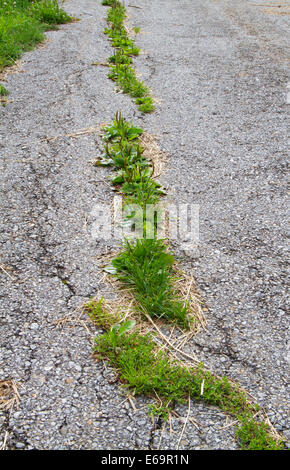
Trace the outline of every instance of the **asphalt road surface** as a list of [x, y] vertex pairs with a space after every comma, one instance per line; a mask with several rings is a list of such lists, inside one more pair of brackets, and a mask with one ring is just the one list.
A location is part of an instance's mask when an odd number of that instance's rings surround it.
[[[113, 194], [106, 180], [111, 170], [94, 168], [91, 163], [101, 152], [101, 140], [96, 130], [101, 123], [110, 121], [118, 110], [151, 133], [159, 135], [161, 148], [168, 154], [167, 168], [161, 179], [171, 201], [198, 204], [200, 212], [200, 240], [198, 250], [192, 252], [179, 242], [174, 242], [175, 249], [185, 268], [194, 273], [208, 311], [207, 331], [200, 332], [187, 346], [220, 375], [226, 374], [246, 388], [265, 409], [276, 429], [289, 438], [287, 423], [287, 283], [286, 206], [287, 98], [287, 51], [290, 5], [278, 7], [278, 2], [226, 0], [137, 0], [125, 2], [130, 14], [130, 24], [142, 28], [135, 42], [145, 52], [135, 60], [135, 66], [158, 100], [156, 113], [142, 117], [129, 97], [115, 91], [114, 83], [106, 78], [107, 68], [92, 66], [93, 61], [105, 61], [112, 51], [104, 33], [106, 9], [98, 0], [68, 0], [64, 8], [81, 20], [48, 33], [45, 45], [24, 55], [17, 73], [6, 75], [12, 103], [0, 109], [1, 233], [0, 243], [1, 321], [0, 379], [14, 379], [19, 385], [20, 403], [18, 409], [0, 414], [0, 441], [9, 449], [176, 449], [184, 421], [172, 419], [173, 430], [149, 418], [145, 398], [136, 399], [134, 410], [121, 392], [118, 383], [111, 383], [114, 374], [90, 356], [95, 328], [79, 316], [79, 308], [89, 297], [100, 293], [106, 296], [115, 295], [104, 282], [97, 258], [115, 245], [115, 241], [95, 240], [91, 230], [91, 214], [96, 204], [112, 202]], [[224, 428], [230, 421], [221, 411], [192, 402], [191, 414], [200, 427], [187, 425], [180, 444], [180, 449], [237, 449], [234, 426]], [[178, 406], [180, 416], [186, 416], [187, 408]], [[84, 130], [89, 132], [76, 136], [70, 136]]]

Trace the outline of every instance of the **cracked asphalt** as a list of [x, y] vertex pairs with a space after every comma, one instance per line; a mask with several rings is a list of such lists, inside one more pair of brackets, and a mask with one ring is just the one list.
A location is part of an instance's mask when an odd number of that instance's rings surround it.
[[[134, 411], [114, 379], [114, 373], [91, 356], [94, 327], [79, 316], [80, 306], [92, 295], [115, 296], [103, 279], [97, 258], [117, 245], [114, 241], [95, 240], [92, 235], [92, 211], [96, 204], [112, 204], [113, 193], [106, 182], [111, 170], [94, 168], [91, 162], [101, 154], [100, 136], [91, 129], [111, 120], [117, 110], [160, 137], [160, 145], [168, 155], [167, 171], [161, 176], [171, 201], [200, 204], [200, 244], [194, 254], [182, 243], [174, 242], [175, 249], [185, 268], [194, 273], [208, 311], [207, 331], [200, 332], [187, 346], [220, 375], [226, 374], [246, 388], [265, 409], [276, 429], [289, 438], [287, 395], [288, 368], [287, 355], [287, 246], [286, 242], [287, 88], [287, 39], [289, 35], [289, 16], [268, 11], [260, 1], [216, 0], [134, 0], [134, 8], [127, 3], [131, 25], [142, 27], [136, 43], [145, 51], [135, 61], [136, 68], [159, 100], [155, 114], [141, 116], [128, 96], [115, 92], [114, 84], [106, 78], [107, 68], [91, 66], [92, 61], [105, 61], [112, 51], [104, 33], [106, 8], [94, 0], [68, 0], [64, 8], [81, 20], [48, 33], [45, 45], [24, 55], [20, 65], [21, 73], [6, 75], [11, 103], [0, 110], [1, 218], [0, 265], [1, 301], [1, 338], [0, 379], [13, 379], [20, 384], [21, 405], [11, 413], [0, 413], [0, 437], [9, 449], [176, 449], [184, 419], [173, 418], [173, 434], [159, 422], [153, 423], [147, 412], [147, 398], [136, 399]], [[180, 443], [180, 449], [238, 449], [233, 427], [225, 427], [228, 418], [217, 409], [192, 402], [190, 411], [200, 428], [188, 425]], [[86, 129], [89, 133], [73, 137], [69, 135]], [[180, 416], [186, 416], [187, 408], [178, 406]]]

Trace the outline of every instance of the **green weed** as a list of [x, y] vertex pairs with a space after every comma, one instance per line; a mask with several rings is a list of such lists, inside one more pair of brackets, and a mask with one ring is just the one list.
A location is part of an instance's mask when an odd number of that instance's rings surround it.
[[[164, 241], [156, 240], [156, 219], [147, 220], [145, 210], [142, 216], [141, 225], [144, 239], [125, 243], [125, 249], [112, 262], [113, 270], [118, 279], [125, 285], [134, 289], [135, 295], [141, 311], [153, 317], [164, 318], [185, 328], [190, 328], [187, 305], [180, 300], [174, 288], [175, 278], [173, 272], [174, 257], [168, 251]], [[134, 205], [144, 209], [147, 204], [156, 204], [160, 197], [164, 193], [159, 183], [153, 179], [153, 169], [147, 159], [143, 158], [143, 149], [140, 145], [139, 138], [143, 131], [125, 121], [121, 114], [117, 114], [115, 119], [111, 125], [104, 128], [105, 154], [96, 164], [101, 165], [113, 165], [117, 170], [117, 175], [112, 179], [112, 183], [124, 194], [124, 205], [127, 210], [125, 223], [135, 216]]]
[[[186, 368], [176, 361], [172, 361], [168, 353], [157, 351], [152, 335], [144, 335], [132, 330], [136, 323], [131, 321], [124, 322], [122, 314], [112, 316], [106, 311], [103, 300], [90, 302], [86, 307], [89, 316], [96, 324], [108, 332], [96, 338], [94, 351], [99, 357], [108, 359], [113, 367], [117, 369], [124, 387], [131, 389], [136, 395], [143, 394], [152, 397], [158, 396], [159, 401], [150, 407], [152, 413], [167, 419], [171, 408], [177, 403], [185, 403], [188, 397], [218, 407], [225, 412], [231, 414], [240, 424], [236, 434], [243, 449], [258, 450], [283, 450], [283, 441], [272, 438], [268, 424], [257, 422], [255, 417], [259, 408], [248, 401], [245, 392], [225, 378], [218, 378], [204, 368], [202, 363], [194, 368]], [[189, 328], [191, 322], [189, 318], [187, 305], [179, 298], [174, 286], [173, 256], [168, 250], [163, 240], [156, 239], [155, 226], [153, 239], [144, 239], [132, 241], [125, 240], [124, 249], [106, 270], [117, 277], [123, 285], [133, 290], [140, 311], [152, 317], [164, 318], [185, 328]], [[126, 122], [119, 113], [111, 125], [105, 128], [105, 154], [95, 165], [113, 165], [118, 171], [112, 182], [124, 195], [125, 205], [135, 203], [142, 207], [148, 204], [155, 204], [163, 193], [162, 188], [153, 178], [154, 169], [144, 157], [139, 138], [143, 131]], [[109, 77], [117, 83], [124, 91], [132, 96], [141, 112], [152, 112], [155, 106], [148, 88], [137, 79], [132, 65], [132, 57], [140, 52], [134, 48], [134, 41], [129, 38], [124, 27], [125, 9], [118, 0], [103, 0], [102, 4], [111, 7], [107, 16], [109, 27], [104, 32], [109, 36], [116, 51], [109, 59], [110, 67]], [[143, 219], [143, 235], [153, 228], [148, 226], [148, 221]]]
[[141, 97], [136, 100], [136, 104], [140, 105], [138, 107], [138, 108], [141, 112], [146, 113], [151, 113], [155, 108], [152, 100], [151, 97]]
[[162, 240], [150, 239], [143, 239], [134, 241], [125, 241], [125, 249], [112, 262], [112, 266], [115, 268], [116, 276], [124, 285], [133, 289], [141, 311], [152, 317], [163, 318], [179, 325], [185, 328], [189, 328], [190, 324], [187, 305], [180, 299], [174, 288], [174, 282], [175, 278], [173, 272], [174, 256], [170, 253]]
[[0, 85], [0, 96], [5, 96], [9, 95], [9, 91], [1, 84]]
[[59, 24], [63, 24], [71, 21], [72, 19], [64, 10], [60, 8], [58, 2], [55, 0], [43, 0], [41, 1], [32, 2], [29, 10], [29, 14], [35, 18], [40, 22], [47, 25], [52, 25], [54, 26]]
[[117, 6], [120, 2], [117, 0], [102, 0], [102, 5], [106, 6], [110, 6], [112, 7], [116, 5]]
[[[232, 415], [240, 423], [236, 433], [242, 449], [261, 450], [279, 450], [283, 448], [283, 441], [272, 438], [269, 426], [256, 420], [255, 416], [259, 408], [248, 401], [245, 393], [237, 386], [232, 384], [226, 377], [218, 378], [204, 368], [202, 364], [195, 368], [187, 369], [177, 362], [173, 362], [167, 353], [156, 351], [156, 346], [151, 335], [143, 336], [135, 332], [130, 332], [134, 325], [123, 323], [123, 316], [121, 312], [115, 316], [109, 316], [102, 300], [91, 302], [86, 308], [90, 316], [98, 326], [108, 331], [104, 334], [96, 338], [95, 352], [103, 358], [109, 359], [112, 365], [120, 371], [122, 383], [136, 394], [157, 395], [162, 401], [151, 405], [151, 412], [166, 419], [174, 403], [184, 403], [188, 396], [196, 400], [202, 400], [211, 405], [217, 406], [223, 411]], [[175, 278], [173, 269], [174, 257], [168, 250], [164, 241], [157, 239], [154, 231], [153, 239], [147, 238], [133, 241], [125, 240], [123, 251], [115, 258], [106, 270], [117, 277], [125, 287], [133, 291], [139, 311], [152, 317], [163, 318], [184, 328], [189, 328], [191, 323], [187, 306], [178, 295], [174, 287]], [[113, 165], [117, 170], [117, 174], [112, 181], [124, 195], [124, 204], [137, 203], [142, 207], [142, 201], [157, 201], [163, 192], [153, 178], [153, 169], [143, 155], [143, 149], [140, 143], [141, 129], [125, 121], [119, 112], [112, 124], [104, 128], [105, 155], [96, 163], [100, 165]], [[143, 235], [147, 233], [149, 221], [143, 219]]]
[[117, 315], [117, 314], [113, 315], [108, 313], [105, 308], [105, 303], [102, 298], [97, 301], [93, 299], [86, 303], [84, 307], [84, 311], [88, 314], [89, 318], [98, 326], [103, 329], [108, 330], [112, 328], [114, 324], [120, 322], [122, 318], [121, 314]]
[[[140, 50], [135, 45], [134, 40], [130, 38], [124, 25], [124, 21], [126, 17], [126, 9], [118, 0], [104, 0], [101, 4], [112, 7], [108, 11], [107, 16], [107, 20], [109, 27], [105, 29], [105, 33], [110, 37], [112, 46], [116, 49], [114, 55], [110, 56], [108, 60], [110, 64], [110, 70], [108, 77], [117, 83], [124, 92], [134, 98], [139, 110], [143, 113], [151, 113], [155, 108], [153, 98], [151, 97], [149, 88], [137, 78], [135, 71], [132, 66], [132, 56], [137, 56]], [[134, 29], [136, 35], [139, 31], [139, 27]]]
[[[258, 423], [253, 416], [257, 413], [258, 407], [249, 402], [244, 391], [237, 386], [229, 382], [226, 377], [218, 378], [204, 368], [202, 362], [195, 368], [186, 368], [176, 361], [172, 361], [167, 352], [156, 350], [156, 344], [150, 334], [142, 335], [135, 331], [131, 331], [135, 326], [134, 322], [125, 322], [113, 325], [107, 321], [109, 314], [105, 312], [104, 302], [95, 300], [94, 316], [99, 326], [103, 326], [107, 332], [95, 338], [95, 344], [94, 351], [99, 357], [108, 359], [113, 367], [120, 373], [120, 378], [125, 388], [129, 388], [136, 395], [144, 394], [154, 398], [159, 397], [159, 402], [149, 406], [152, 413], [167, 419], [170, 411], [177, 403], [185, 403], [189, 396], [195, 400], [201, 400], [210, 405], [217, 406], [222, 410], [232, 415], [241, 425], [237, 431], [237, 436], [243, 449], [256, 450], [279, 450], [283, 448], [283, 442], [275, 440], [270, 434], [269, 426], [264, 423]], [[104, 325], [100, 325], [104, 316], [106, 320]]]

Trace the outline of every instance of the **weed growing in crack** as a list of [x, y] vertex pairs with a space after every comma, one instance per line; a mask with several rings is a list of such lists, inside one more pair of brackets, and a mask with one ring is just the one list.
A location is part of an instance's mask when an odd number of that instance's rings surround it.
[[107, 331], [103, 334], [95, 338], [95, 344], [94, 351], [100, 358], [109, 360], [111, 365], [118, 371], [123, 386], [130, 389], [136, 395], [144, 394], [152, 398], [159, 398], [158, 403], [150, 404], [151, 413], [167, 419], [171, 410], [176, 403], [185, 403], [189, 396], [195, 400], [202, 401], [209, 405], [217, 406], [223, 411], [234, 417], [240, 424], [237, 430], [237, 436], [243, 449], [256, 450], [283, 450], [283, 442], [273, 438], [268, 425], [255, 419], [259, 407], [248, 401], [246, 394], [241, 388], [231, 382], [225, 377], [220, 378], [205, 369], [202, 363], [194, 367], [184, 367], [177, 361], [172, 359], [169, 353], [157, 349], [154, 339], [150, 334], [143, 335], [136, 331], [130, 331], [135, 327], [135, 322], [129, 321], [111, 325], [115, 319], [105, 309], [103, 300], [89, 302], [89, 308], [90, 314], [97, 324]]
[[[190, 324], [187, 305], [178, 296], [174, 289], [175, 277], [173, 271], [174, 257], [169, 252], [163, 240], [145, 239], [125, 243], [125, 249], [112, 262], [110, 269], [123, 284], [134, 289], [135, 295], [141, 311], [153, 317], [164, 318], [185, 328], [189, 328]], [[98, 165], [113, 165], [118, 171], [112, 182], [124, 196], [124, 206], [134, 204], [144, 208], [147, 204], [155, 204], [164, 192], [159, 183], [153, 179], [153, 170], [150, 166], [150, 162], [143, 157], [143, 149], [140, 145], [139, 138], [143, 131], [125, 121], [121, 114], [117, 114], [115, 119], [111, 125], [104, 128], [105, 154], [102, 159], [97, 162]], [[148, 235], [149, 231], [154, 235], [156, 227], [152, 227], [152, 221], [142, 220], [143, 226], [143, 235]], [[129, 212], [128, 219], [133, 215]]]
[[138, 108], [141, 112], [145, 113], [149, 113], [153, 112], [155, 108], [151, 98], [144, 96], [146, 97], [137, 98], [135, 103], [139, 105]]
[[5, 96], [9, 95], [9, 91], [1, 84], [0, 85], [0, 96]]
[[111, 329], [114, 325], [122, 320], [122, 314], [117, 315], [113, 315], [108, 313], [105, 308], [105, 302], [102, 298], [97, 301], [93, 300], [90, 301], [85, 304], [84, 310], [92, 321], [94, 323], [99, 327], [103, 329], [107, 330]]
[[121, 114], [117, 113], [116, 117], [111, 125], [104, 128], [105, 132], [104, 138], [105, 144], [105, 153], [101, 159], [97, 160], [95, 164], [101, 166], [114, 166], [117, 171], [117, 175], [112, 179], [112, 183], [124, 196], [125, 200], [125, 204], [137, 204], [144, 208], [148, 204], [155, 204], [164, 193], [164, 191], [159, 183], [153, 179], [154, 169], [152, 163], [147, 160], [143, 155], [144, 150], [140, 144], [139, 138], [143, 130], [130, 124], [124, 120]]
[[238, 418], [241, 424], [241, 425], [237, 430], [236, 434], [238, 438], [241, 445], [242, 450], [283, 450], [284, 446], [283, 441], [274, 439], [269, 433], [270, 430], [268, 425], [263, 422], [257, 422], [254, 417], [249, 414], [241, 414]]
[[[158, 396], [159, 401], [149, 406], [152, 413], [167, 420], [171, 409], [177, 403], [185, 403], [189, 396], [195, 400], [201, 400], [210, 405], [217, 406], [223, 411], [231, 415], [238, 423], [237, 436], [242, 449], [257, 450], [279, 450], [284, 448], [283, 441], [272, 434], [269, 426], [261, 420], [262, 416], [258, 406], [249, 401], [245, 392], [238, 386], [229, 381], [226, 377], [220, 378], [205, 369], [202, 363], [195, 367], [184, 367], [179, 361], [173, 360], [171, 354], [158, 349], [153, 336], [131, 331], [136, 322], [126, 322], [121, 310], [115, 315], [108, 314], [103, 300], [92, 300], [86, 305], [85, 309], [93, 321], [106, 332], [96, 338], [94, 351], [99, 357], [108, 359], [113, 367], [118, 371], [122, 384], [137, 394], [144, 394], [153, 398]], [[126, 240], [122, 252], [114, 258], [106, 270], [115, 276], [127, 288], [133, 291], [137, 309], [146, 316], [162, 318], [185, 329], [192, 325], [187, 306], [178, 295], [174, 287], [175, 276], [173, 271], [174, 257], [168, 250], [164, 240], [158, 240], [154, 230], [154, 237], [130, 241]], [[140, 144], [140, 140], [143, 130], [125, 121], [120, 112], [111, 124], [104, 128], [105, 155], [97, 161], [96, 165], [113, 165], [118, 173], [112, 180], [113, 185], [124, 195], [124, 206], [132, 202], [137, 203], [143, 207], [147, 202], [155, 204], [164, 192], [153, 178], [154, 167], [143, 155], [144, 150]], [[143, 219], [143, 235], [147, 233], [148, 221]]]
[[[225, 377], [220, 378], [205, 369], [202, 363], [195, 367], [186, 367], [172, 358], [171, 352], [158, 349], [153, 336], [141, 334], [137, 331], [131, 331], [135, 325], [134, 321], [125, 321], [125, 314], [110, 315], [106, 310], [103, 300], [92, 300], [84, 307], [91, 319], [106, 332], [95, 339], [94, 351], [100, 358], [109, 360], [111, 364], [118, 372], [123, 386], [132, 390], [136, 395], [143, 394], [159, 400], [149, 407], [154, 415], [167, 419], [175, 403], [185, 403], [188, 398], [204, 401], [208, 405], [218, 406], [221, 410], [231, 415], [239, 424], [237, 435], [242, 449], [257, 450], [280, 450], [284, 448], [283, 441], [272, 434], [269, 425], [260, 420], [259, 407], [249, 401], [244, 391]], [[124, 286], [133, 291], [139, 310], [149, 317], [163, 318], [186, 329], [190, 327], [190, 319], [186, 305], [178, 295], [174, 288], [173, 255], [169, 253], [164, 240], [158, 240], [154, 230], [154, 238], [131, 241], [125, 240], [123, 251], [112, 262], [107, 271], [116, 276]], [[148, 204], [155, 204], [163, 193], [162, 187], [153, 179], [154, 166], [144, 158], [140, 138], [143, 129], [132, 126], [123, 119], [119, 113], [111, 125], [105, 128], [105, 155], [95, 163], [102, 166], [113, 165], [118, 172], [111, 182], [124, 196], [124, 205], [135, 203], [142, 207]], [[109, 25], [105, 32], [111, 39], [116, 51], [108, 60], [110, 65], [109, 77], [121, 86], [124, 92], [131, 95], [142, 112], [150, 112], [154, 110], [154, 104], [148, 88], [141, 82], [137, 80], [135, 72], [131, 65], [133, 56], [139, 53], [124, 27], [125, 9], [118, 0], [103, 0], [102, 4], [110, 7], [107, 18]], [[147, 220], [143, 221], [143, 235], [147, 233]]]
[[[149, 88], [137, 78], [135, 71], [132, 66], [132, 57], [139, 55], [139, 49], [135, 45], [134, 40], [130, 38], [124, 25], [124, 21], [126, 17], [126, 9], [118, 0], [104, 0], [101, 4], [112, 7], [108, 11], [107, 16], [107, 20], [109, 27], [105, 29], [105, 33], [110, 37], [112, 46], [116, 49], [114, 54], [109, 57], [108, 61], [110, 65], [110, 70], [108, 77], [117, 83], [124, 92], [134, 98], [139, 110], [143, 113], [148, 113], [153, 112], [155, 108], [153, 98], [151, 97]], [[139, 32], [139, 28], [133, 28], [136, 34]]]
[[125, 241], [125, 249], [112, 261], [112, 265], [115, 269], [116, 277], [121, 281], [124, 286], [133, 288], [140, 310], [144, 313], [152, 317], [163, 318], [186, 329], [190, 326], [187, 304], [180, 299], [174, 288], [175, 277], [173, 272], [174, 256], [169, 252], [163, 240], [152, 239], [143, 239], [130, 242], [131, 241]]
[[5, 107], [9, 101], [8, 101], [7, 97], [10, 93], [1, 83], [0, 86], [0, 102], [1, 106]]

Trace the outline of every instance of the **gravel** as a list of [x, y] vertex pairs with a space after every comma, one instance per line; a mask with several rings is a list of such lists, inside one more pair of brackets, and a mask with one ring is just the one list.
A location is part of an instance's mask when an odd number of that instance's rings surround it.
[[[128, 7], [131, 22], [143, 30], [136, 40], [145, 53], [136, 59], [136, 67], [160, 101], [154, 114], [141, 117], [130, 98], [114, 91], [114, 84], [106, 78], [107, 68], [91, 66], [92, 62], [105, 60], [111, 52], [104, 30], [106, 9], [94, 0], [70, 0], [64, 4], [66, 10], [82, 20], [48, 33], [46, 45], [24, 55], [20, 67], [24, 72], [8, 75], [5, 85], [11, 92], [12, 103], [0, 110], [1, 114], [1, 264], [7, 272], [0, 271], [1, 293], [1, 379], [13, 379], [20, 384], [21, 405], [10, 414], [0, 413], [0, 441], [7, 437], [7, 449], [176, 449], [184, 421], [177, 418], [172, 423], [174, 433], [169, 434], [169, 424], [153, 423], [147, 412], [148, 400], [142, 397], [135, 400], [137, 411], [133, 410], [114, 378], [114, 372], [92, 357], [92, 338], [98, 331], [80, 315], [79, 307], [90, 297], [98, 294], [114, 296], [104, 281], [96, 258], [117, 245], [115, 241], [94, 240], [91, 233], [91, 212], [96, 204], [112, 202], [112, 190], [103, 182], [111, 170], [94, 168], [91, 162], [101, 154], [101, 143], [97, 132], [74, 138], [65, 135], [110, 121], [117, 110], [160, 137], [160, 144], [169, 157], [166, 173], [161, 178], [168, 188], [170, 201], [200, 204], [200, 245], [193, 257], [176, 241], [175, 249], [184, 266], [194, 272], [207, 307], [208, 329], [195, 337], [188, 346], [217, 373], [226, 374], [244, 386], [267, 411], [276, 428], [287, 436], [287, 387], [286, 249], [286, 210], [285, 197], [287, 82], [285, 35], [289, 24], [287, 16], [270, 14], [253, 2], [196, 0], [164, 1], [134, 0], [135, 9]], [[179, 449], [237, 449], [233, 426], [224, 428], [230, 421], [217, 409], [192, 402], [191, 414], [199, 426], [187, 425]], [[186, 416], [187, 408], [177, 407], [180, 416]]]

